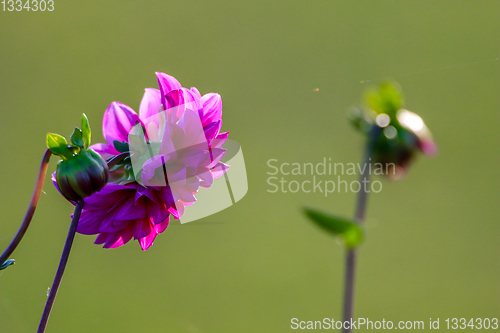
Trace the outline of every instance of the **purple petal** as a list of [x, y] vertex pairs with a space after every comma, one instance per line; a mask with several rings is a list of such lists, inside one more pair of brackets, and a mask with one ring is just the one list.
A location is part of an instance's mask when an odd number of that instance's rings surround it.
[[147, 214], [149, 217], [150, 221], [154, 224], [159, 224], [163, 222], [164, 220], [168, 218], [169, 214], [169, 213], [166, 207], [163, 203], [155, 203], [150, 201], [147, 205]]
[[77, 230], [78, 233], [86, 235], [91, 235], [99, 233], [99, 229], [101, 224], [101, 222], [106, 215], [107, 211], [84, 211], [82, 214], [78, 223]]
[[124, 203], [120, 205], [117, 209], [116, 216], [113, 218], [118, 221], [128, 221], [138, 219], [142, 219], [146, 217], [146, 206], [144, 203], [135, 205], [134, 197], [131, 197]]
[[105, 243], [106, 239], [107, 239], [108, 235], [107, 233], [100, 233], [96, 238], [95, 242], [93, 243], [96, 244], [101, 244]]
[[150, 221], [149, 220], [145, 218], [146, 219], [140, 219], [135, 222], [133, 226], [133, 234], [135, 239], [139, 239], [143, 238], [147, 236], [152, 232], [151, 229]]

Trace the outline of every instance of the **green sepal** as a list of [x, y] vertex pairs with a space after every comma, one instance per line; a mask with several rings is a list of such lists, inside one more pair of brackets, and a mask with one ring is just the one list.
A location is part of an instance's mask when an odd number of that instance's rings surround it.
[[337, 216], [331, 213], [322, 211], [315, 209], [305, 207], [304, 211], [307, 217], [312, 221], [325, 230], [336, 236], [342, 236], [345, 243], [346, 247], [351, 248], [357, 247], [363, 239], [364, 233], [360, 226], [353, 220], [346, 218]]
[[84, 147], [85, 149], [89, 147], [91, 142], [91, 130], [90, 128], [88, 119], [85, 113], [83, 113], [82, 118], [81, 128], [82, 134], [82, 138], [84, 145]]
[[113, 143], [114, 148], [119, 152], [122, 153], [128, 152], [129, 150], [129, 146], [127, 142], [123, 142], [116, 140], [114, 140]]
[[84, 148], [85, 145], [83, 140], [82, 137], [82, 130], [78, 129], [80, 128], [75, 127], [75, 129], [73, 133], [71, 134], [70, 139], [70, 140], [72, 144], [81, 148]]
[[63, 136], [56, 134], [52, 133], [48, 133], [47, 136], [47, 146], [51, 152], [57, 155], [67, 159], [72, 157], [73, 153], [65, 138]]
[[3, 270], [7, 268], [7, 267], [12, 265], [15, 264], [15, 260], [13, 259], [9, 259], [7, 260], [3, 263], [0, 266], [0, 270]]

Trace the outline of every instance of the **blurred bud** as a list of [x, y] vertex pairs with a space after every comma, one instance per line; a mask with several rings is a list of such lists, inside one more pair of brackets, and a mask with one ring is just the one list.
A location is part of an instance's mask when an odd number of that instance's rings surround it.
[[[373, 162], [382, 164], [387, 172], [387, 176], [394, 179], [398, 179], [405, 175], [415, 155], [419, 151], [430, 156], [437, 154], [437, 147], [428, 128], [419, 115], [404, 109], [404, 99], [399, 86], [395, 83], [385, 82], [375, 89], [369, 90], [366, 95], [366, 107], [358, 110], [358, 114], [354, 118], [357, 122], [351, 117], [351, 122], [368, 137], [376, 133], [373, 151]], [[370, 131], [376, 125], [378, 131]]]
[[56, 179], [59, 190], [69, 201], [78, 201], [102, 189], [107, 183], [109, 175], [109, 170], [106, 161], [97, 153], [93, 150], [89, 148], [91, 133], [87, 118], [84, 113], [82, 121], [82, 129], [76, 128], [70, 138], [72, 144], [68, 144], [65, 138], [59, 135], [50, 133], [47, 136], [47, 145], [51, 152], [61, 157], [56, 170]]

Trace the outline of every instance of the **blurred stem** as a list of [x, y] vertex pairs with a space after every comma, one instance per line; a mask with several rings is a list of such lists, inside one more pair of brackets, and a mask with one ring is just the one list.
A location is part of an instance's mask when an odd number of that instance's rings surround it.
[[46, 327], [55, 298], [67, 263], [75, 235], [79, 219], [84, 205], [84, 201], [80, 200], [77, 204], [75, 209], [64, 248], [58, 268], [51, 288], [40, 323], [38, 329], [37, 333], [41, 333], [45, 332]]
[[13, 239], [10, 244], [0, 257], [0, 264], [5, 262], [8, 258], [13, 252], [16, 248], [25, 234], [29, 226], [35, 211], [43, 187], [44, 181], [50, 158], [52, 154], [48, 148], [43, 157], [38, 176], [34, 191], [27, 211], [24, 219], [17, 233]]
[[[354, 219], [358, 224], [362, 225], [365, 219], [368, 194], [367, 188], [369, 187], [370, 169], [369, 167], [373, 153], [374, 146], [382, 129], [378, 126], [374, 125], [371, 130], [367, 141], [363, 159], [363, 170], [360, 179], [361, 188], [357, 197]], [[354, 303], [354, 298], [355, 276], [357, 257], [357, 248], [346, 248], [345, 271], [344, 299], [343, 308], [343, 322], [350, 322], [353, 317]], [[352, 331], [349, 325], [349, 328], [343, 328], [343, 332], [348, 333]]]

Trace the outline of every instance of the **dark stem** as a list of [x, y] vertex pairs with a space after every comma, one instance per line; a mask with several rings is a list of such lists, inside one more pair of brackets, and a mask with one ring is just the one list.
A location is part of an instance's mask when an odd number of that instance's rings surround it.
[[[363, 159], [363, 170], [360, 177], [361, 189], [358, 193], [355, 210], [354, 219], [358, 224], [362, 225], [365, 219], [367, 202], [369, 190], [370, 167], [371, 159], [373, 152], [374, 146], [380, 134], [381, 128], [375, 125], [371, 130], [367, 142]], [[350, 322], [353, 317], [354, 301], [355, 276], [357, 256], [357, 250], [354, 248], [346, 248], [345, 271], [345, 284], [344, 291], [343, 314], [343, 322]], [[350, 324], [348, 325], [344, 325], [343, 332], [347, 333], [351, 332]]]
[[52, 154], [50, 150], [47, 149], [43, 157], [35, 187], [29, 206], [22, 224], [14, 238], [10, 244], [0, 257], [0, 264], [4, 262], [11, 255], [18, 245], [25, 234], [29, 226], [33, 216], [43, 187], [44, 181], [50, 158]]
[[41, 333], [45, 332], [46, 327], [50, 314], [62, 277], [67, 263], [75, 235], [78, 223], [84, 203], [81, 199], [77, 204], [74, 212], [73, 217], [68, 234], [64, 248], [58, 268], [51, 288], [40, 323], [38, 329], [37, 333]]

